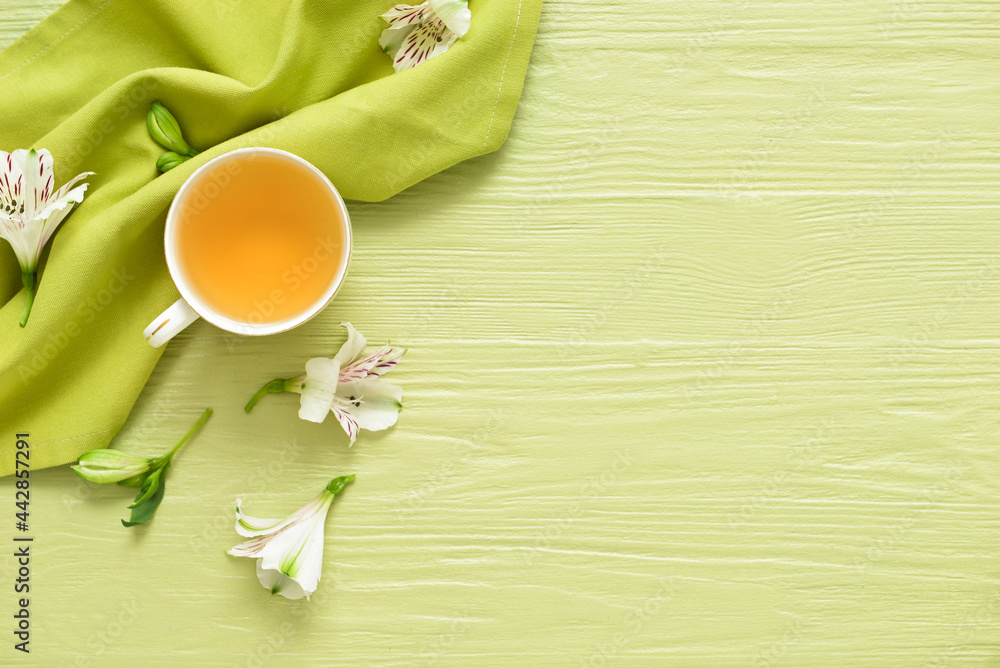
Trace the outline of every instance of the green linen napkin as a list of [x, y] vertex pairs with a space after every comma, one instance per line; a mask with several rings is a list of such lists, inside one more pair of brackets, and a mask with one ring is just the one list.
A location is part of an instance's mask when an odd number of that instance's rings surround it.
[[[541, 0], [469, 0], [473, 16], [471, 30], [446, 53], [398, 74], [377, 43], [385, 24], [379, 16], [396, 4], [389, 0], [72, 0], [0, 55], [0, 149], [45, 148], [54, 154], [57, 186], [83, 170], [95, 172], [86, 198], [57, 233], [41, 264], [39, 291], [26, 329], [17, 325], [25, 298], [15, 257], [4, 241], [0, 252], [0, 476], [14, 471], [15, 433], [31, 432], [33, 469], [63, 464], [92, 449], [106, 447], [123, 423], [161, 353], [144, 342], [142, 329], [179, 296], [166, 270], [162, 237], [167, 208], [184, 179], [210, 158], [239, 147], [266, 146], [292, 151], [320, 167], [348, 199], [378, 201], [462, 160], [496, 150], [505, 140], [520, 94], [541, 8]], [[160, 100], [178, 116], [189, 142], [203, 153], [159, 177], [153, 165], [163, 150], [149, 139], [144, 119], [152, 100]]]

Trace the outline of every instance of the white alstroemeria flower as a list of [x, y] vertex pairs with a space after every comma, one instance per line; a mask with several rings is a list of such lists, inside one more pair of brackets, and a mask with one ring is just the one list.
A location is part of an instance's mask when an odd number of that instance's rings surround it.
[[325, 520], [334, 497], [356, 478], [353, 474], [332, 479], [322, 493], [284, 520], [255, 518], [242, 513], [240, 498], [236, 500], [237, 509], [236, 532], [251, 539], [231, 548], [227, 553], [240, 557], [257, 558], [256, 571], [260, 583], [273, 594], [279, 594], [290, 599], [308, 598], [316, 589], [321, 578]]
[[53, 158], [45, 148], [39, 151], [19, 149], [10, 154], [0, 151], [0, 236], [11, 244], [20, 265], [27, 298], [20, 324], [25, 326], [32, 307], [37, 285], [37, 266], [45, 245], [75, 205], [82, 202], [88, 183], [73, 188], [79, 181], [94, 173], [86, 172], [75, 177], [58, 190], [54, 190]]
[[381, 376], [393, 369], [406, 351], [385, 346], [366, 356], [363, 352], [367, 344], [366, 339], [349, 323], [341, 323], [348, 331], [348, 339], [334, 358], [315, 358], [306, 363], [306, 374], [292, 379], [277, 379], [264, 386], [251, 400], [245, 409], [248, 413], [266, 393], [294, 392], [301, 394], [299, 416], [303, 420], [322, 423], [331, 411], [349, 435], [351, 446], [356, 441], [360, 429], [373, 430], [385, 430], [397, 422], [403, 392], [401, 388], [381, 380]]
[[381, 35], [379, 44], [393, 60], [394, 69], [398, 72], [415, 66], [448, 50], [452, 44], [467, 33], [471, 24], [471, 13], [466, 0], [429, 0], [418, 5], [399, 4], [381, 17], [391, 25]]

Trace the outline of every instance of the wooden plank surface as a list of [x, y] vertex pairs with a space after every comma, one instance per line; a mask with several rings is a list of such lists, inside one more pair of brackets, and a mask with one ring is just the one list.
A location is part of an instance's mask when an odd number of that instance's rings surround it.
[[[503, 151], [455, 167], [382, 204], [350, 204], [357, 239], [351, 279], [334, 305], [307, 327], [265, 340], [241, 341], [199, 322], [170, 346], [115, 446], [153, 454], [175, 440], [207, 405], [217, 409], [210, 427], [175, 460], [166, 501], [148, 530], [127, 532], [117, 523], [130, 499], [120, 490], [89, 486], [65, 468], [36, 475], [36, 665], [165, 665], [600, 666], [1000, 666], [1000, 528], [998, 422], [1000, 337], [998, 9], [996, 2], [771, 2], [740, 0], [608, 3], [574, 0], [546, 5], [522, 105]], [[342, 320], [351, 320], [376, 343], [388, 338], [410, 350], [394, 375], [407, 394], [399, 425], [349, 448], [336, 425], [298, 422], [295, 397], [267, 397], [249, 418], [240, 408], [256, 387], [340, 346]], [[250, 513], [283, 514], [294, 509], [332, 474], [358, 473], [328, 519], [324, 579], [311, 603], [272, 598], [256, 583], [251, 562], [230, 557], [233, 499], [243, 497]], [[2, 0], [0, 44], [7, 44], [60, 3]], [[0, 575], [7, 587], [14, 563], [7, 557]]]

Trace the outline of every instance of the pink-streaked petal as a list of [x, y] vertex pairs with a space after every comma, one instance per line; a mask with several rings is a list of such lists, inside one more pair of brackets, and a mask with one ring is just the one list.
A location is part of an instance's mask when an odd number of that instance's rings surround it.
[[352, 382], [373, 376], [378, 377], [387, 373], [397, 366], [406, 349], [398, 349], [385, 346], [340, 371], [340, 383]]
[[421, 22], [429, 7], [429, 1], [418, 5], [398, 4], [387, 12], [380, 16], [392, 26], [396, 26], [418, 24]]
[[403, 41], [393, 62], [394, 69], [398, 72], [414, 67], [446, 51], [457, 38], [456, 34], [449, 30], [441, 19], [437, 18], [433, 20], [424, 22], [407, 36]]
[[267, 537], [275, 534], [299, 522], [307, 520], [322, 510], [326, 497], [325, 493], [320, 493], [306, 504], [284, 519], [255, 518], [242, 512], [242, 499], [236, 499], [236, 531], [246, 537]]
[[397, 366], [406, 350], [399, 348], [390, 348], [386, 347], [376, 362], [371, 366], [368, 371], [369, 376], [379, 377], [390, 371]]
[[267, 543], [270, 535], [254, 538], [239, 544], [228, 550], [227, 553], [234, 556], [243, 557], [259, 557]]
[[19, 163], [14, 158], [12, 154], [0, 151], [0, 210], [9, 215], [20, 216], [20, 194], [23, 190], [23, 173]]
[[50, 201], [57, 201], [68, 198], [77, 203], [82, 202], [83, 197], [82, 193], [86, 191], [86, 184], [80, 188], [73, 189], [74, 186], [81, 180], [95, 174], [92, 172], [85, 172], [78, 175], [65, 184], [49, 197]]
[[336, 419], [338, 420], [350, 439], [349, 445], [353, 446], [358, 436], [359, 430], [359, 426], [353, 416], [344, 409], [334, 407], [332, 411]]
[[45, 148], [39, 151], [33, 149], [27, 152], [23, 168], [24, 176], [24, 219], [34, 219], [46, 207], [48, 196], [53, 191], [53, 163], [51, 154]]

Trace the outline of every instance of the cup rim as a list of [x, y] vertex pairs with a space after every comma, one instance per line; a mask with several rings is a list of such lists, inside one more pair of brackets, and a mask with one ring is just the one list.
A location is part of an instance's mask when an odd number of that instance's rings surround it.
[[[280, 149], [264, 147], [244, 147], [223, 153], [211, 159], [194, 171], [184, 182], [175, 196], [168, 211], [164, 233], [164, 245], [167, 264], [170, 276], [185, 302], [202, 318], [219, 328], [235, 334], [251, 336], [263, 336], [284, 332], [304, 324], [323, 311], [336, 296], [346, 280], [353, 252], [353, 233], [351, 220], [344, 199], [328, 177], [314, 165], [296, 154]], [[340, 214], [345, 241], [342, 253], [342, 264], [333, 280], [321, 297], [311, 308], [295, 316], [273, 322], [251, 323], [238, 321], [219, 313], [206, 303], [189, 284], [179, 259], [176, 244], [176, 232], [181, 204], [196, 183], [212, 168], [247, 154], [258, 155], [262, 153], [272, 154], [294, 162], [304, 167], [326, 186], [333, 197]]]

